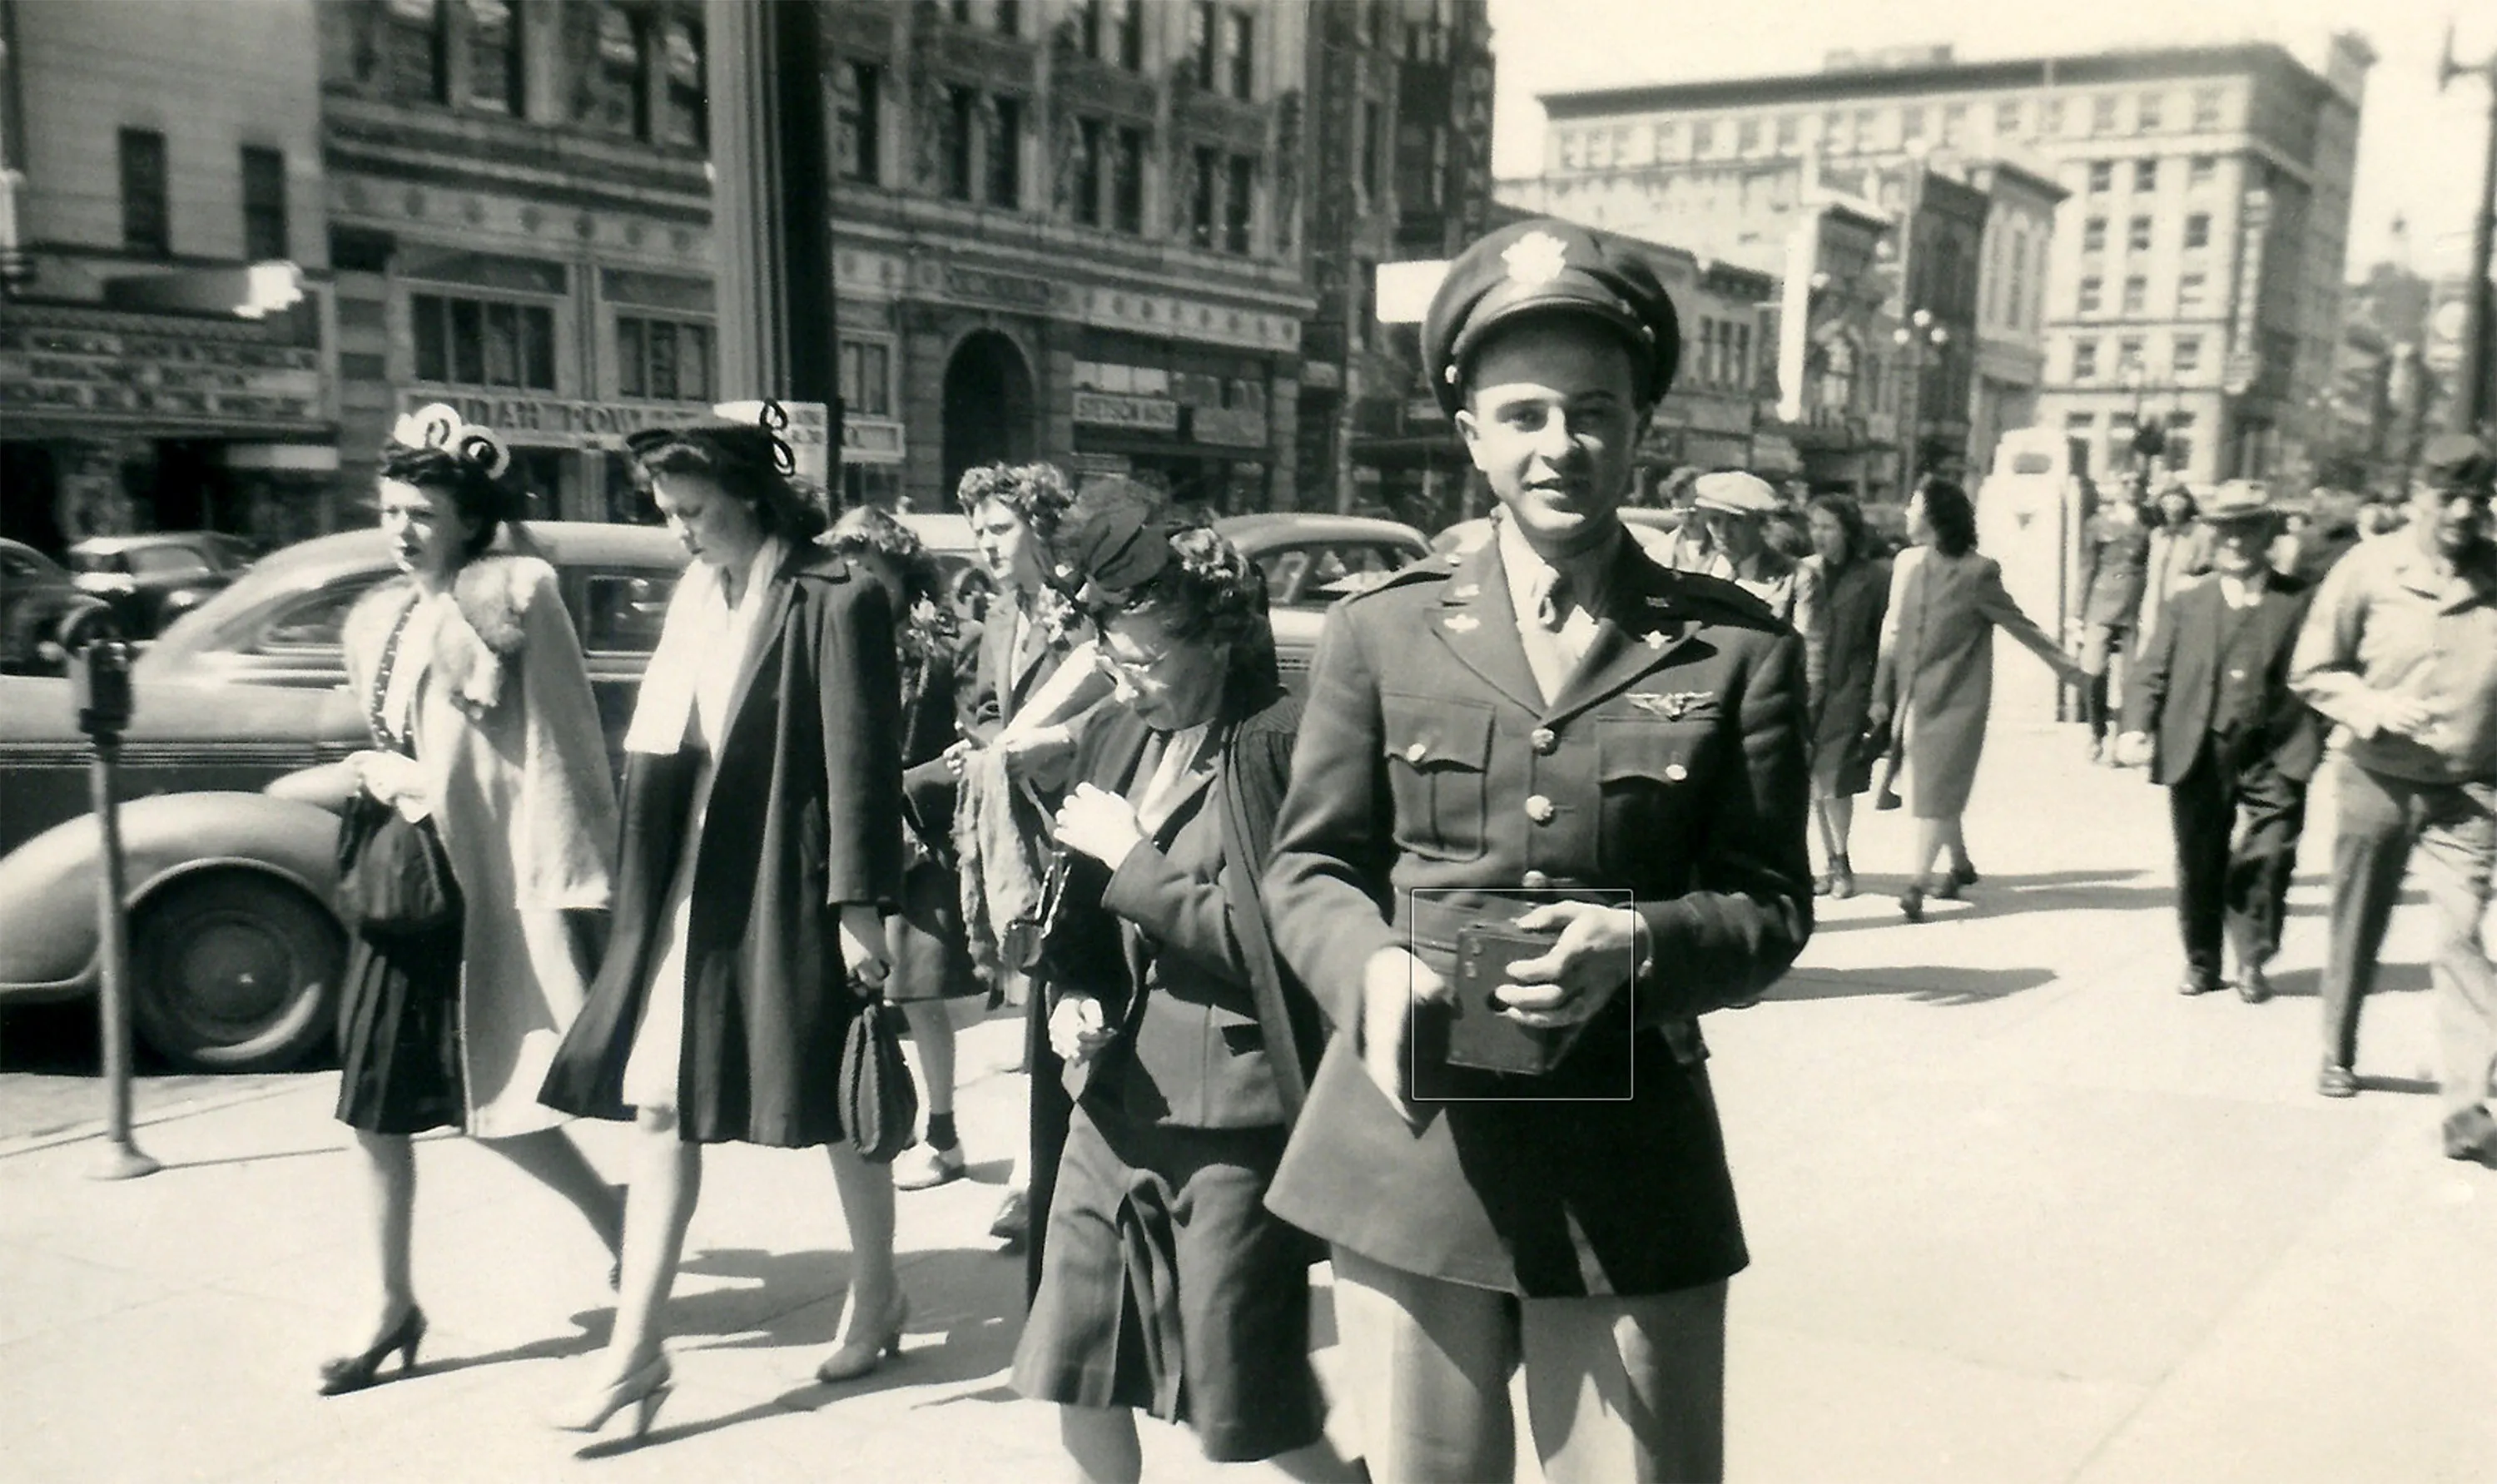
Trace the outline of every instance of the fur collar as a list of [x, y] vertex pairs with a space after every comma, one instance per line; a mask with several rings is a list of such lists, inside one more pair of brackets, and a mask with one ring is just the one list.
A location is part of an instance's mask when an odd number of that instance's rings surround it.
[[[520, 652], [525, 642], [525, 616], [532, 601], [551, 600], [556, 584], [554, 569], [537, 556], [490, 555], [468, 562], [455, 578], [452, 593], [456, 610], [437, 627], [430, 650], [424, 658], [431, 673], [474, 715], [492, 709], [500, 697], [503, 665]], [[384, 583], [358, 605], [345, 626], [348, 645], [375, 655], [399, 613], [416, 600], [414, 582], [403, 577]]]

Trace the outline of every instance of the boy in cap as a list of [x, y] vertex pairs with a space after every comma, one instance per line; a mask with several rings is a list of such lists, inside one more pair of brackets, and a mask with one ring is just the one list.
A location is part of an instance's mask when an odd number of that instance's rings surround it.
[[[1753, 1000], [1794, 960], [1811, 929], [1801, 641], [1734, 584], [1659, 566], [1626, 534], [1616, 512], [1631, 485], [1631, 452], [1673, 374], [1681, 337], [1670, 300], [1628, 242], [1565, 223], [1540, 219], [1482, 237], [1454, 262], [1425, 319], [1424, 364], [1504, 513], [1495, 539], [1471, 554], [1421, 563], [1332, 612], [1319, 646], [1268, 882], [1278, 950], [1326, 1006], [1334, 1032], [1268, 1204], [1332, 1245], [1338, 1318], [1374, 1480], [1510, 1478], [1516, 1452], [1507, 1380], [1522, 1369], [1536, 1450], [1553, 1481], [1720, 1477], [1726, 1281], [1747, 1260], [1697, 1027], [1701, 1013]], [[1540, 1074], [1479, 1070], [1450, 1060], [1452, 1035], [1465, 1018], [1503, 1017], [1554, 1058]], [[1534, 951], [1503, 949], [1455, 1004], [1456, 947], [1489, 926], [1535, 937]]]
[[2289, 663], [2314, 592], [2306, 582], [2271, 570], [2266, 556], [2282, 520], [2264, 486], [2233, 481], [2217, 491], [2201, 515], [2214, 572], [2179, 589], [2144, 627], [2153, 637], [2130, 677], [2118, 757], [2127, 767], [2151, 762], [2153, 781], [2168, 787], [2178, 865], [2178, 916], [2187, 961], [2180, 993], [2198, 995], [2222, 986], [2224, 937], [2235, 952], [2240, 998], [2258, 1004], [2271, 995], [2264, 965], [2277, 951], [2305, 815], [2307, 785], [2322, 754], [2322, 730], [2314, 714], [2288, 685]]
[[2497, 1123], [2486, 1105], [2492, 1059], [2497, 1059], [2497, 976], [2479, 936], [2497, 865], [2497, 550], [2487, 535], [2493, 463], [2486, 449], [2467, 434], [2443, 434], [2429, 441], [2414, 489], [2407, 531], [2352, 549], [2325, 576], [2294, 652], [2289, 683], [2324, 716], [2346, 730], [2338, 786], [2329, 949], [2323, 979], [2326, 1046], [2318, 1090], [2330, 1098], [2355, 1095], [2356, 1021], [2407, 868], [2414, 860], [2440, 929], [2431, 970], [2437, 995], [2446, 1153], [2497, 1165]]

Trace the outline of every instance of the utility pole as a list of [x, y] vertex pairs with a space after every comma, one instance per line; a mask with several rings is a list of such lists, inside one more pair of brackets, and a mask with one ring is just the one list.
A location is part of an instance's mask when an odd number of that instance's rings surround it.
[[713, 209], [717, 261], [720, 392], [727, 400], [765, 398], [823, 403], [829, 411], [829, 462], [836, 484], [841, 436], [823, 59], [818, 8], [814, 3], [707, 0], [706, 26], [711, 48], [708, 82]]
[[2485, 432], [2497, 408], [2492, 407], [2489, 301], [2492, 232], [2497, 230], [2497, 51], [2476, 66], [2457, 65], [2453, 58], [2453, 26], [2449, 20], [2437, 76], [2440, 93], [2455, 77], [2480, 76], [2491, 93], [2486, 150], [2478, 168], [2479, 201], [2472, 226], [2472, 249], [2464, 287], [2466, 313], [2457, 383], [2450, 416], [2450, 430], [2476, 433]]

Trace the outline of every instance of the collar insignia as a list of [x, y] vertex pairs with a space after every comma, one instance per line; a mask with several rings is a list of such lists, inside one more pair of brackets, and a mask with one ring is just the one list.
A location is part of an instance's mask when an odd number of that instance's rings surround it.
[[1651, 608], [1669, 610], [1675, 607], [1673, 597], [1665, 594], [1650, 594], [1645, 597], [1645, 605]]
[[1680, 719], [1695, 708], [1715, 701], [1716, 693], [1712, 691], [1664, 692], [1631, 692], [1626, 697], [1632, 705], [1646, 714], [1669, 721]]
[[1668, 637], [1662, 630], [1649, 631], [1642, 636], [1642, 641], [1651, 650], [1661, 650], [1668, 642]]
[[1450, 632], [1465, 633], [1470, 632], [1479, 627], [1479, 620], [1469, 615], [1460, 614], [1450, 616], [1443, 620], [1445, 626]]
[[1567, 247], [1560, 238], [1538, 230], [1521, 237], [1501, 253], [1509, 281], [1524, 287], [1539, 286], [1560, 276], [1567, 268]]

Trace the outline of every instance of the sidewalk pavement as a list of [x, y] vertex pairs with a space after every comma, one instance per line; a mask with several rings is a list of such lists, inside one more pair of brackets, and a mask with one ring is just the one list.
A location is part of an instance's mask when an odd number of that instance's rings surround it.
[[[2273, 1003], [2177, 996], [2164, 798], [2137, 774], [2087, 768], [2072, 728], [1999, 729], [1969, 819], [1982, 885], [1910, 927], [1885, 894], [1827, 904], [1811, 951], [1764, 1005], [1710, 1019], [1713, 1067], [1755, 1260], [1731, 1288], [1728, 1476], [1751, 1481], [2484, 1481], [2497, 1473], [2497, 1174], [2439, 1155], [2423, 906], [2402, 908], [2366, 1023], [2358, 1100], [2327, 1103], [2312, 1093], [2330, 800], [2321, 791]], [[339, 1400], [313, 1396], [312, 1370], [365, 1322], [360, 1188], [330, 1109], [335, 1079], [312, 1074], [249, 1098], [199, 1101], [140, 1131], [165, 1172], [123, 1184], [86, 1182], [95, 1142], [0, 1146], [0, 1476], [19, 1480], [1022, 1479], [1060, 1475], [1054, 1418], [1004, 1383], [1020, 1313], [1021, 1267], [984, 1237], [1021, 1123], [1012, 1023], [994, 1019], [964, 1035], [961, 1114], [974, 1180], [901, 1197], [901, 1244], [912, 1309], [903, 1359], [838, 1392], [810, 1378], [837, 1331], [846, 1256], [828, 1169], [817, 1154], [713, 1150], [671, 1321], [679, 1385], [643, 1448], [549, 1432], [540, 1417], [575, 1393], [611, 1318], [604, 1254], [571, 1213], [473, 1143], [423, 1140], [417, 1238], [418, 1286], [432, 1323], [418, 1375]], [[1866, 811], [1853, 854], [1873, 892], [1895, 890], [1908, 846], [1905, 816]], [[1185, 1435], [1147, 1424], [1148, 1479], [1214, 1478]], [[581, 1135], [602, 1169], [622, 1169], [620, 1131], [591, 1124]]]

